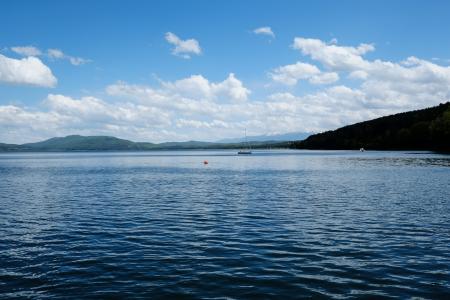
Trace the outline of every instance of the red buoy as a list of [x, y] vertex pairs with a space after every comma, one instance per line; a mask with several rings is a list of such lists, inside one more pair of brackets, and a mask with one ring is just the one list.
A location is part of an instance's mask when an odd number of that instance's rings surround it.
[[208, 161], [206, 160], [202, 162], [204, 163], [202, 164], [207, 165], [208, 163]]

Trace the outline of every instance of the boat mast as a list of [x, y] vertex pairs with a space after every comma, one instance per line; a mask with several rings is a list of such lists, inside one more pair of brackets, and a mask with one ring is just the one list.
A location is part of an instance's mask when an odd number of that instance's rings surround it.
[[245, 147], [248, 149], [250, 149], [250, 146], [247, 138], [246, 131], [246, 127], [245, 129]]
[[248, 149], [248, 145], [246, 131], [246, 127], [245, 129], [245, 145]]

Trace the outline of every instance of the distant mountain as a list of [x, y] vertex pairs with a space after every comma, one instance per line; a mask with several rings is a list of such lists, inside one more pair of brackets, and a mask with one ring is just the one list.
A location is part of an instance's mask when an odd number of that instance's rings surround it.
[[135, 143], [131, 141], [108, 136], [88, 136], [73, 135], [69, 136], [52, 138], [41, 142], [23, 144], [22, 147], [28, 150], [41, 151], [78, 151], [101, 150], [139, 150], [141, 146], [139, 143]]
[[387, 116], [343, 127], [333, 131], [329, 131], [313, 135], [302, 141], [298, 141], [291, 144], [293, 148], [306, 149], [358, 149], [363, 146], [365, 149], [382, 150], [427, 150], [450, 151], [450, 102], [434, 107]]
[[19, 145], [14, 144], [10, 144], [0, 143], [0, 152], [13, 151], [17, 151], [21, 149], [22, 147]]
[[[196, 141], [178, 142], [167, 142], [158, 144], [142, 142], [133, 142], [128, 140], [107, 136], [89, 136], [71, 135], [64, 137], [56, 137], [41, 142], [22, 144], [24, 145], [4, 144], [0, 143], [0, 152], [23, 151], [49, 152], [64, 151], [136, 151], [159, 150], [208, 149], [236, 149], [245, 146], [241, 143], [216, 143]], [[248, 144], [253, 148], [285, 147], [288, 145], [275, 142], [252, 142]]]
[[211, 143], [194, 141], [184, 142], [170, 142], [158, 144], [142, 142], [134, 142], [127, 140], [109, 136], [89, 136], [71, 135], [64, 137], [56, 137], [41, 142], [33, 143], [29, 143], [21, 145], [22, 149], [34, 151], [108, 151], [112, 150], [117, 151], [136, 151], [147, 150], [170, 149], [186, 149], [206, 147]]
[[[265, 135], [251, 136], [247, 136], [247, 140], [248, 142], [255, 141], [253, 142], [275, 141], [283, 142], [286, 141], [293, 141], [302, 140], [306, 138], [312, 134], [313, 133], [298, 132], [294, 132], [292, 133], [288, 133], [276, 135]], [[240, 137], [242, 138], [232, 138], [222, 139], [216, 142], [219, 143], [240, 143], [245, 142], [245, 137]]]

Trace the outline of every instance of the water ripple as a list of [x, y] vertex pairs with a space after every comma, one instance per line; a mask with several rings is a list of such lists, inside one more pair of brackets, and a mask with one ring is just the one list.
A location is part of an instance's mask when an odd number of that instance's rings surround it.
[[[239, 157], [227, 151], [199, 152], [36, 154], [20, 154], [0, 155], [0, 298], [67, 299], [92, 298], [213, 299], [382, 298], [391, 299], [418, 298], [441, 299], [450, 297], [450, 162], [449, 156], [429, 153], [316, 151], [257, 152], [252, 157]], [[201, 163], [206, 157], [210, 163], [207, 167]]]

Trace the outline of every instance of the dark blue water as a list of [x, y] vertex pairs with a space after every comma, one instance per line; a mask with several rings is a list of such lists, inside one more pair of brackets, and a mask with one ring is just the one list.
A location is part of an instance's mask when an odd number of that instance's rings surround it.
[[0, 154], [0, 298], [65, 298], [153, 298], [253, 299], [326, 298], [404, 298], [417, 297], [440, 299], [450, 297], [450, 156], [426, 153], [380, 152], [339, 152], [299, 151], [257, 152], [250, 156], [235, 156], [233, 151], [197, 152]]

